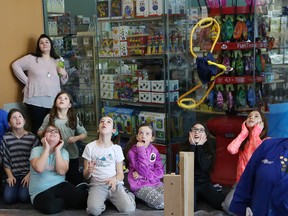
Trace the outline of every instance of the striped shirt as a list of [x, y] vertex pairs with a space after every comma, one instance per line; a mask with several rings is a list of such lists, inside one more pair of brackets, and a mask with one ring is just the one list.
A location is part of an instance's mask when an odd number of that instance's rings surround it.
[[10, 169], [14, 176], [14, 177], [19, 176], [26, 175], [30, 170], [30, 163], [29, 159], [32, 148], [40, 145], [40, 143], [37, 137], [37, 136], [30, 132], [29, 132], [18, 139], [12, 132], [8, 132], [3, 135], [3, 139], [1, 144], [1, 155], [2, 159], [3, 167]]

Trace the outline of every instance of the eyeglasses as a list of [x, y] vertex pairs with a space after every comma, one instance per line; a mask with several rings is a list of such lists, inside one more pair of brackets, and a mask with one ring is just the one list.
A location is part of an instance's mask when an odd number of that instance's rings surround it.
[[196, 128], [194, 127], [190, 130], [194, 132], [204, 133], [205, 131], [205, 129], [203, 128]]
[[46, 132], [49, 133], [55, 133], [59, 134], [59, 130], [57, 129], [47, 129]]

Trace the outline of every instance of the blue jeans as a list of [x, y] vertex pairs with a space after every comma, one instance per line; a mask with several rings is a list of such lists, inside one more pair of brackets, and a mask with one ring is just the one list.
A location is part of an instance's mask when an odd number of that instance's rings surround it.
[[16, 177], [16, 183], [15, 185], [10, 187], [8, 183], [6, 181], [4, 188], [3, 198], [6, 203], [11, 204], [18, 202], [22, 202], [25, 203], [30, 202], [30, 198], [28, 188], [27, 186], [23, 186], [21, 183], [22, 179], [26, 176], [22, 176], [20, 177]]

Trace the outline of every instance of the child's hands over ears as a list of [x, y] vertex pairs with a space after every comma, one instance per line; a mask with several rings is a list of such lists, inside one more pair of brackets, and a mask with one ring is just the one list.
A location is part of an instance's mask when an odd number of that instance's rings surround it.
[[63, 140], [62, 140], [60, 140], [55, 149], [56, 150], [61, 150], [62, 146], [63, 148], [64, 142]]
[[41, 142], [44, 148], [45, 149], [49, 150], [50, 148], [50, 146], [46, 139], [46, 137], [43, 137], [41, 140]]

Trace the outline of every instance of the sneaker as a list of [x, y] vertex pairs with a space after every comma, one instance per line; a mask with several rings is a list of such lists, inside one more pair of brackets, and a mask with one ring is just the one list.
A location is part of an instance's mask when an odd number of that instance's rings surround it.
[[80, 183], [77, 185], [76, 186], [77, 189], [82, 190], [84, 191], [89, 189], [89, 187], [88, 183], [84, 182], [83, 182], [81, 183]]

